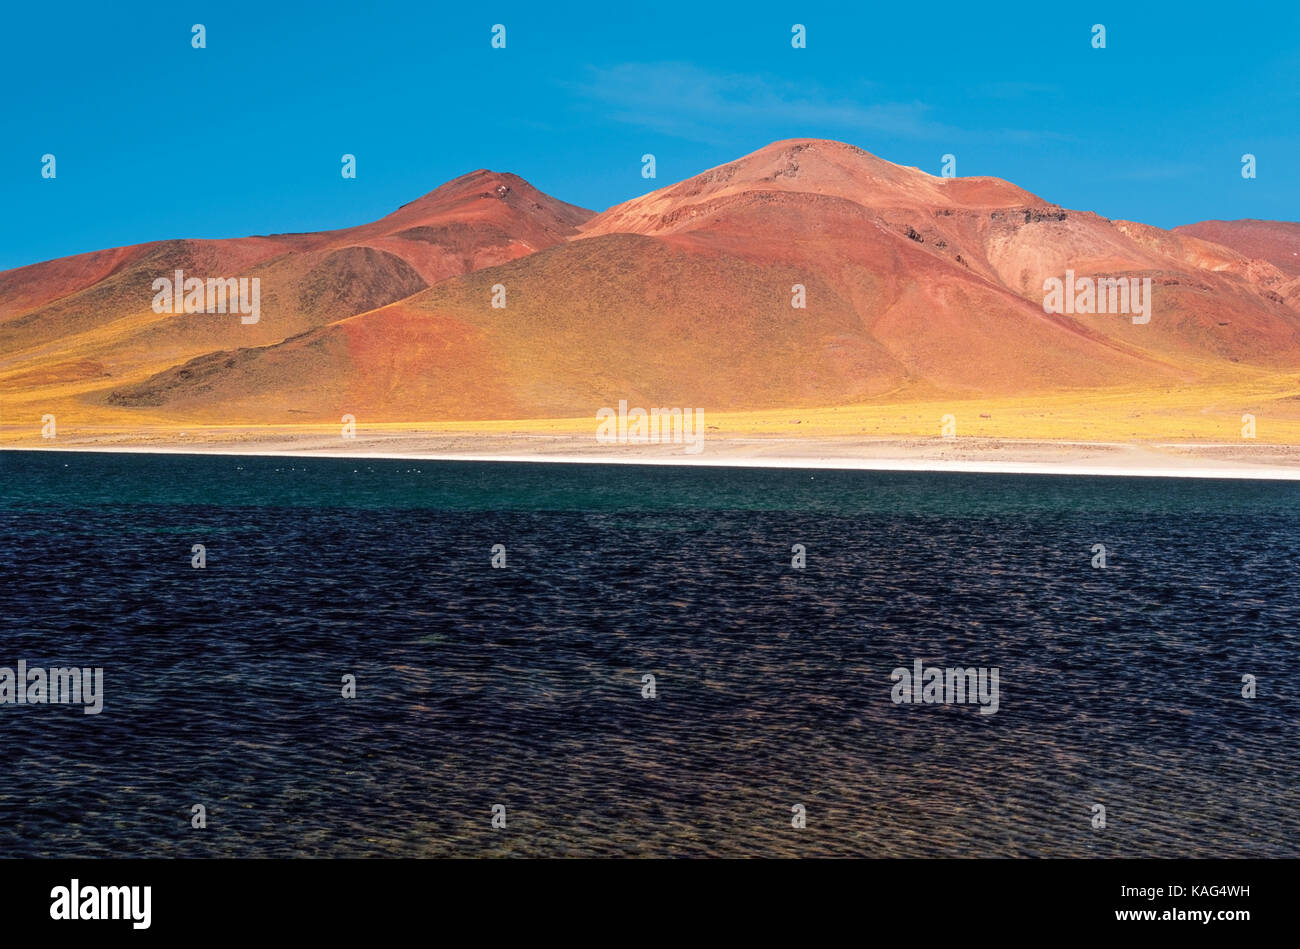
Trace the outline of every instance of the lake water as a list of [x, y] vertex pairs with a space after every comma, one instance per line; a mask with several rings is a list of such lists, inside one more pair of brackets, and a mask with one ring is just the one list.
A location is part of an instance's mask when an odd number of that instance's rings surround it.
[[[1300, 701], [1296, 695], [1300, 637], [1300, 485], [1266, 482], [0, 451], [0, 667], [102, 667], [103, 712], [53, 704], [0, 705], [0, 853], [7, 855], [315, 856], [428, 855], [1300, 856]], [[896, 704], [890, 672], [914, 663], [999, 670], [999, 708], [991, 715], [972, 704]], [[192, 805], [206, 807], [207, 828], [191, 827]], [[191, 566], [193, 544], [206, 546], [206, 568]], [[806, 548], [806, 568], [791, 567], [793, 544]], [[1106, 545], [1106, 569], [1092, 567], [1096, 543]], [[356, 697], [341, 696], [343, 676], [356, 676]], [[492, 567], [493, 545], [505, 545], [506, 567]], [[1256, 697], [1243, 698], [1243, 675], [1256, 676]], [[492, 827], [495, 804], [505, 805], [506, 827]], [[806, 813], [806, 828], [791, 827], [796, 804]]]

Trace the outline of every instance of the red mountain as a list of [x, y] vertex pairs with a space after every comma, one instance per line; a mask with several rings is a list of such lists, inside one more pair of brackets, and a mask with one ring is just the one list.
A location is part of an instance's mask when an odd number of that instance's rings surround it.
[[[249, 239], [282, 243], [251, 271], [277, 276], [278, 306], [263, 339], [228, 324], [206, 339], [199, 320], [168, 316], [153, 337], [175, 336], [169, 364], [146, 375], [128, 366], [75, 392], [85, 410], [113, 406], [164, 418], [260, 422], [332, 419], [348, 411], [375, 421], [586, 416], [618, 400], [722, 410], [945, 396], [1007, 395], [1231, 380], [1300, 366], [1300, 317], [1291, 274], [1276, 262], [1186, 229], [1168, 231], [1061, 208], [997, 178], [936, 178], [836, 141], [785, 141], [590, 217], [507, 176], [467, 175], [372, 225], [331, 234]], [[1088, 278], [1150, 279], [1152, 319], [1137, 325], [1128, 314], [1044, 313], [1044, 282], [1069, 272]], [[101, 291], [126, 264], [102, 259], [70, 279], [65, 261], [45, 265], [69, 286], [99, 277], [71, 298]], [[45, 326], [73, 311], [66, 297], [20, 317]], [[60, 336], [40, 333], [50, 359], [70, 351]], [[506, 308], [493, 307], [494, 287], [506, 288]], [[268, 253], [262, 244], [239, 244], [243, 254]], [[796, 285], [802, 286], [806, 306], [793, 306]]]

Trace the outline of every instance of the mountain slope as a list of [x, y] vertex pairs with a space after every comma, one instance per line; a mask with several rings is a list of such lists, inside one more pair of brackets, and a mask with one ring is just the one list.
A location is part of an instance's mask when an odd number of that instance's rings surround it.
[[[177, 341], [164, 364], [79, 389], [82, 406], [198, 421], [334, 421], [347, 412], [375, 421], [588, 416], [625, 398], [634, 405], [696, 407], [714, 411], [939, 398], [1014, 396], [1146, 386], [1189, 387], [1293, 370], [1300, 365], [1300, 317], [1293, 276], [1275, 263], [1180, 229], [1173, 232], [1061, 208], [999, 178], [940, 178], [887, 162], [844, 143], [805, 139], [781, 142], [592, 216], [533, 192], [509, 176], [461, 178], [374, 224], [311, 241], [259, 266], [292, 271], [274, 283], [293, 289], [305, 318], [281, 324], [285, 336], [210, 338], [186, 360]], [[1044, 281], [1067, 274], [1151, 281], [1151, 319], [1135, 324], [1132, 314], [1044, 313]], [[499, 287], [505, 287], [506, 307], [492, 306]], [[423, 257], [410, 246], [423, 240], [433, 249]]]
[[1278, 221], [1239, 220], [1235, 221], [1205, 221], [1173, 228], [1175, 233], [1194, 237], [1227, 247], [1247, 257], [1267, 261], [1292, 278], [1300, 275], [1300, 223]]
[[[208, 241], [165, 241], [68, 258], [0, 273], [0, 383], [8, 403], [81, 394], [94, 402], [104, 390], [135, 382], [210, 352], [264, 346], [406, 297], [444, 278], [507, 261], [565, 240], [590, 213], [541, 194], [517, 176], [481, 171], [460, 177], [377, 222], [339, 231]], [[172, 278], [178, 269], [187, 277], [246, 277], [260, 280], [260, 319], [250, 324], [228, 313], [154, 313], [154, 279]]]

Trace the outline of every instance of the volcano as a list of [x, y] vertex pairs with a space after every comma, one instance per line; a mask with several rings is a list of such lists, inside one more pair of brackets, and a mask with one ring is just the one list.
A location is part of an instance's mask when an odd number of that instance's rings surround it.
[[[516, 176], [480, 171], [459, 178], [373, 224], [332, 232], [212, 241], [172, 241], [67, 258], [0, 274], [0, 378], [10, 406], [62, 405], [64, 413], [247, 424], [337, 420], [347, 412], [376, 422], [584, 417], [623, 398], [640, 405], [702, 406], [712, 412], [946, 398], [1015, 397], [1153, 386], [1196, 388], [1300, 367], [1299, 225], [1279, 222], [1211, 222], [1170, 231], [1063, 208], [999, 178], [938, 178], [839, 142], [801, 138], [780, 143], [595, 214], [546, 196]], [[263, 317], [254, 327], [218, 314], [157, 315], [149, 309], [149, 281], [182, 266], [188, 272], [261, 276]], [[1124, 315], [1044, 312], [1044, 286], [1069, 272], [1099, 279], [1149, 280], [1151, 320], [1139, 325]]]

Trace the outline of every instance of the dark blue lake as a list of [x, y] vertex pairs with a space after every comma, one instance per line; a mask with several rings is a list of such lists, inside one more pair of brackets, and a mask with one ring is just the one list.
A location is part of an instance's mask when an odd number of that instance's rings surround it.
[[[0, 854], [23, 855], [295, 856], [430, 855], [1300, 856], [1300, 585], [1300, 485], [1271, 482], [396, 461], [0, 451], [0, 667], [102, 667], [103, 712], [56, 704], [0, 704]], [[923, 664], [999, 669], [997, 713], [969, 704], [895, 704], [890, 672]], [[207, 828], [191, 827], [192, 805], [206, 807]], [[192, 545], [206, 546], [206, 568], [191, 567]], [[791, 567], [793, 544], [806, 547], [806, 568]], [[492, 827], [493, 804], [505, 804], [506, 828]], [[356, 698], [341, 696], [343, 676], [356, 676]], [[1092, 567], [1096, 543], [1106, 545], [1106, 569]], [[505, 545], [506, 567], [491, 566], [495, 544]], [[792, 828], [793, 806], [803, 805], [807, 827]], [[655, 698], [642, 697], [644, 675], [655, 676]], [[1106, 827], [1092, 827], [1095, 804], [1105, 806]], [[1256, 677], [1256, 697], [1242, 697], [1245, 675]]]

